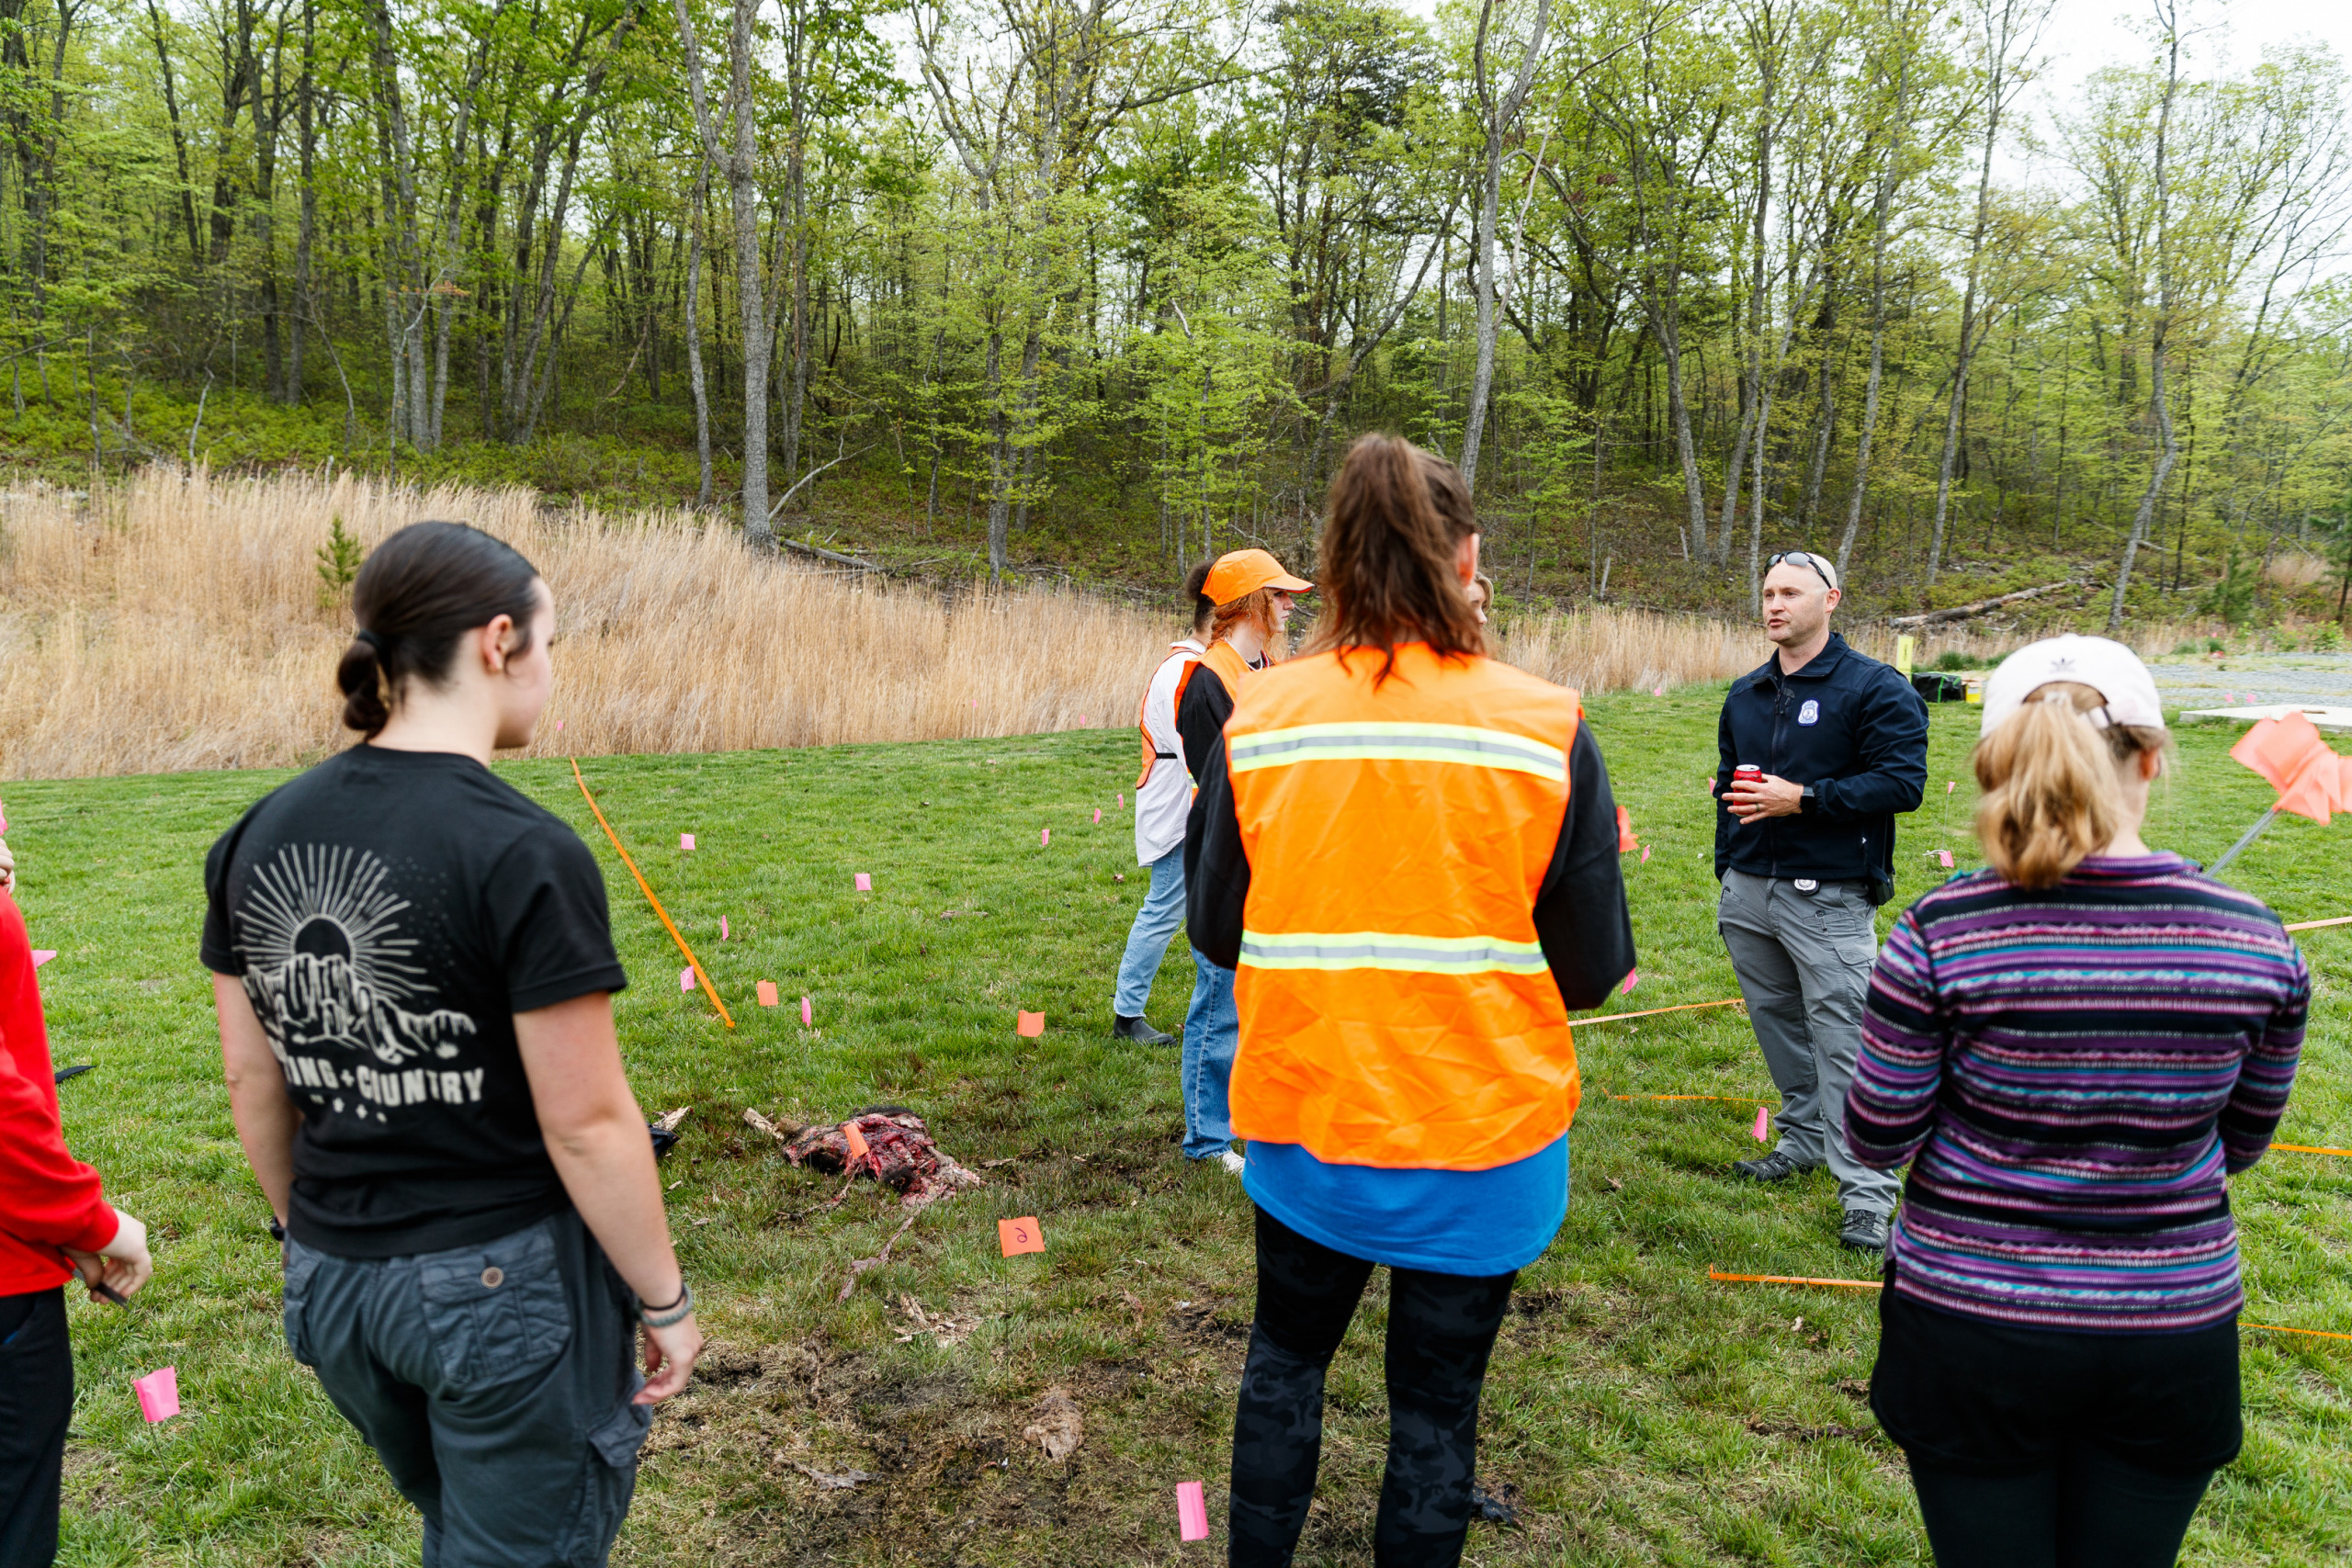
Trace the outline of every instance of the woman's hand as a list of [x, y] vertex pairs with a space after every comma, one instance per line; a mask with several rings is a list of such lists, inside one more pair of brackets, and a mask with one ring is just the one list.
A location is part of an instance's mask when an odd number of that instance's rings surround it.
[[146, 1227], [139, 1219], [117, 1209], [118, 1229], [115, 1237], [96, 1254], [69, 1251], [67, 1255], [95, 1298], [101, 1284], [126, 1298], [136, 1293], [153, 1275], [153, 1260], [148, 1247]]
[[634, 1404], [654, 1404], [683, 1391], [703, 1346], [703, 1338], [694, 1314], [677, 1322], [662, 1327], [640, 1325], [644, 1340], [644, 1367], [649, 1380], [634, 1397]]
[[0, 892], [13, 893], [15, 861], [4, 840], [0, 838]]

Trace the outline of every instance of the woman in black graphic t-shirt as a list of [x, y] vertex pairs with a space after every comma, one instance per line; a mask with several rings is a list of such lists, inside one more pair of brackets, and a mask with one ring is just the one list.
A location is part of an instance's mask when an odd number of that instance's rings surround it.
[[[249, 1161], [286, 1233], [284, 1312], [287, 1340], [424, 1517], [424, 1563], [603, 1563], [628, 1507], [650, 1404], [683, 1388], [702, 1343], [668, 1233], [651, 1146], [619, 1058], [609, 996], [627, 983], [609, 938], [604, 882], [572, 829], [490, 772], [492, 750], [525, 744], [550, 694], [551, 597], [526, 559], [464, 525], [427, 522], [400, 530], [371, 554], [354, 585], [358, 631], [337, 672], [360, 743], [271, 793], [220, 840], [209, 857], [202, 958], [212, 971], [233, 1113]], [[635, 1373], [635, 1330], [642, 1330], [647, 1381]]]

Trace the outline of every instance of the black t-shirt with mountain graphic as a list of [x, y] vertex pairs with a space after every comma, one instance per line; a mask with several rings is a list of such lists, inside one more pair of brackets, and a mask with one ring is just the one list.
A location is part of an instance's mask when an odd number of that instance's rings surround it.
[[256, 803], [209, 853], [201, 959], [213, 972], [238, 977], [258, 1014], [303, 1121], [294, 1143], [289, 1230], [297, 1241], [334, 1256], [382, 1258], [492, 1240], [562, 1209], [569, 1201], [545, 1149], [518, 1051], [512, 1016], [627, 984], [610, 938], [605, 885], [594, 857], [571, 829], [469, 757], [357, 745], [288, 783]]

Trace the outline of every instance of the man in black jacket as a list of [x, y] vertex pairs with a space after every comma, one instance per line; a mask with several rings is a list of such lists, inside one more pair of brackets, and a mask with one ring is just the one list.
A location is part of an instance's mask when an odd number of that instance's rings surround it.
[[[1873, 908], [1892, 897], [1895, 816], [1919, 807], [1926, 778], [1927, 714], [1920, 698], [1894, 669], [1854, 651], [1828, 626], [1841, 595], [1833, 562], [1802, 551], [1774, 557], [1762, 590], [1767, 636], [1777, 647], [1773, 659], [1730, 686], [1721, 717], [1715, 868], [1723, 886], [1717, 922], [1736, 968], [1766, 1064], [1782, 1096], [1778, 1145], [1762, 1157], [1734, 1164], [1741, 1178], [1770, 1182], [1826, 1163], [1838, 1182], [1846, 1246], [1883, 1250], [1900, 1178], [1862, 1166], [1849, 1149], [1842, 1109], [1858, 1055], [1861, 1013], [1876, 945]], [[1762, 778], [1735, 779], [1742, 765], [1761, 768]]]

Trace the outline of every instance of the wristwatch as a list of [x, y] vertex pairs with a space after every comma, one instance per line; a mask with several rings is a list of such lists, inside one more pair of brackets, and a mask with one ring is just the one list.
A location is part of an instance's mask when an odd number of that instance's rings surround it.
[[1808, 784], [1802, 786], [1800, 805], [1800, 813], [1809, 810], [1815, 798], [1814, 786]]

